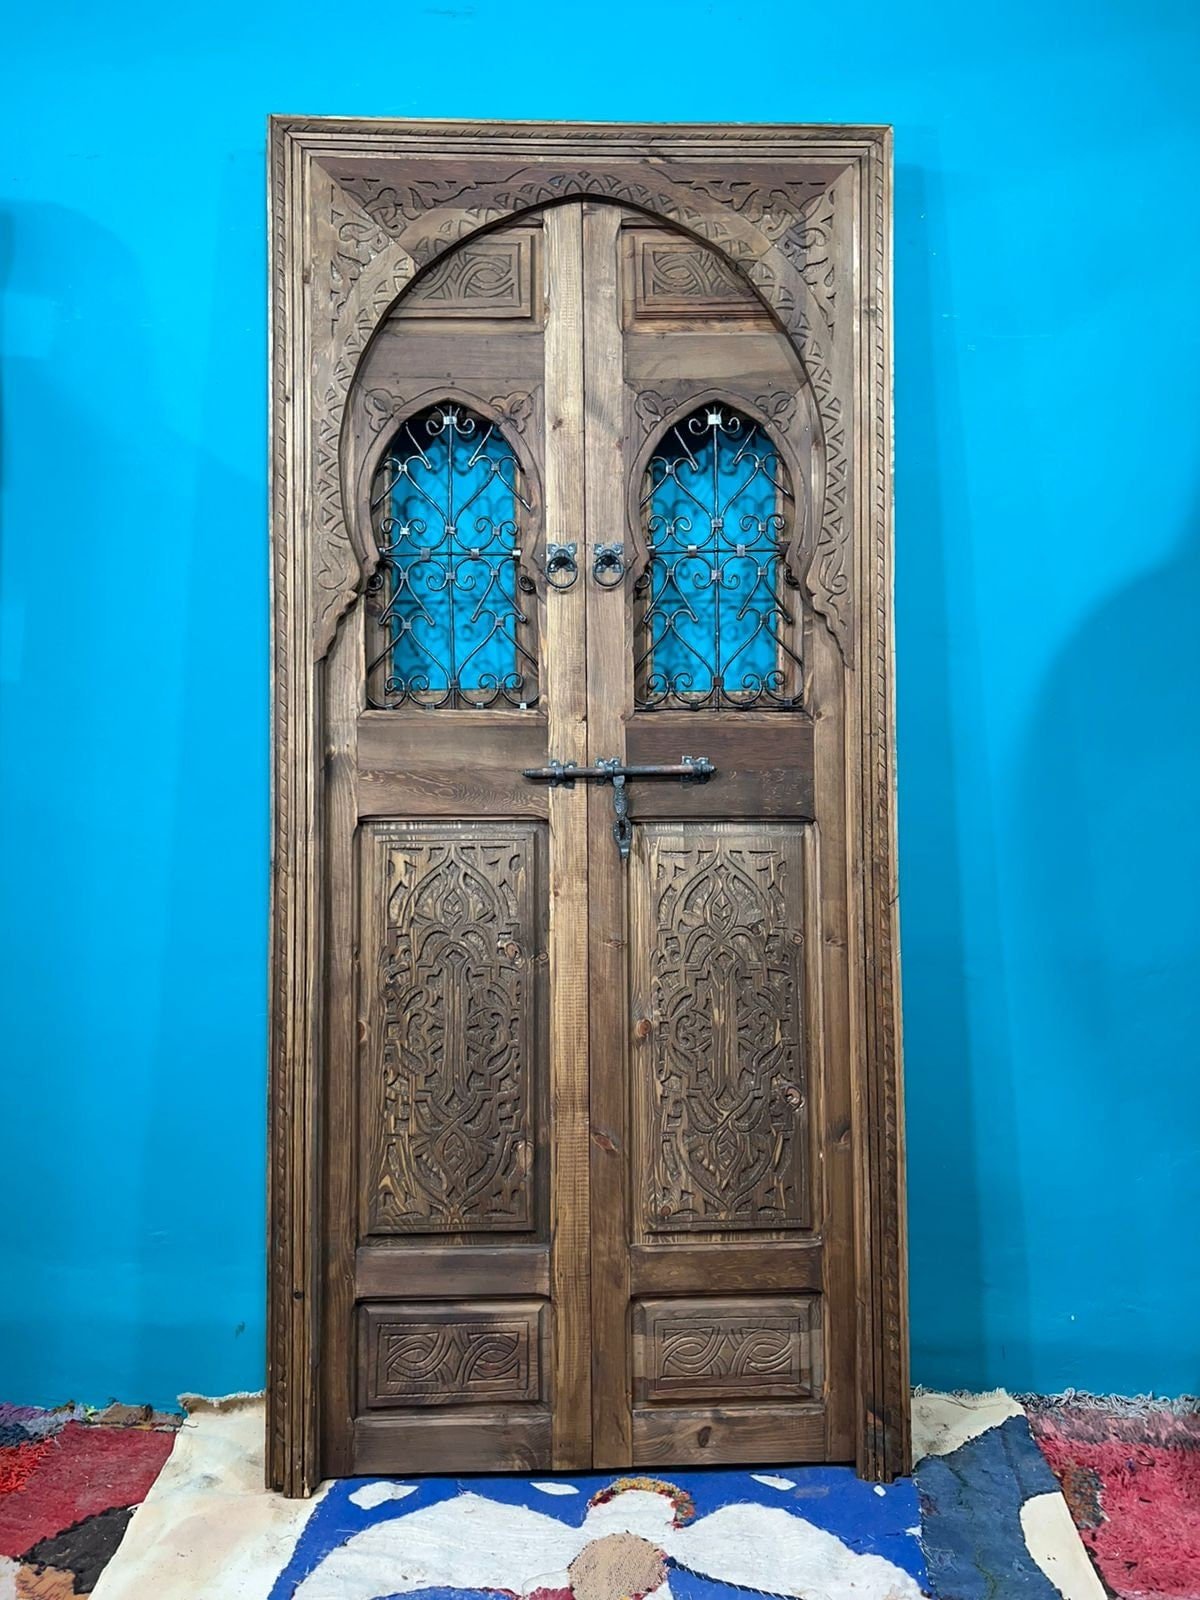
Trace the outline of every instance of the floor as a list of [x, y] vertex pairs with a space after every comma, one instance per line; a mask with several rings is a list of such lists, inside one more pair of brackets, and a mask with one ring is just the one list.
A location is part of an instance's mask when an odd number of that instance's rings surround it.
[[[141, 1427], [156, 1445], [138, 1444], [137, 1508], [117, 1485], [92, 1492], [81, 1526], [122, 1507], [106, 1524], [108, 1545], [88, 1563], [62, 1555], [82, 1536], [60, 1528], [25, 1545], [17, 1507], [34, 1514], [28, 1486], [0, 1497], [0, 1533], [8, 1505], [10, 1535], [0, 1548], [0, 1600], [183, 1600], [388, 1600], [400, 1594], [426, 1600], [487, 1600], [517, 1594], [537, 1600], [745, 1600], [746, 1592], [810, 1600], [1053, 1600], [1103, 1600], [1105, 1592], [1085, 1552], [1058, 1484], [1033, 1439], [1025, 1410], [1011, 1396], [918, 1394], [913, 1405], [918, 1462], [913, 1478], [887, 1487], [860, 1483], [847, 1468], [682, 1471], [663, 1478], [603, 1475], [341, 1480], [306, 1502], [288, 1501], [262, 1490], [262, 1402], [193, 1403], [177, 1434], [143, 1419]], [[98, 1427], [74, 1416], [60, 1429], [36, 1469], [44, 1474], [76, 1446], [71, 1430]], [[61, 1497], [41, 1522], [61, 1521], [68, 1502]]]

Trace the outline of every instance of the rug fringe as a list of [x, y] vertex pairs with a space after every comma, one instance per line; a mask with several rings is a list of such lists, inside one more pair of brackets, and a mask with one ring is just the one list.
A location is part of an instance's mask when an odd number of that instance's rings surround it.
[[1014, 1394], [1014, 1398], [1024, 1407], [1039, 1410], [1069, 1406], [1083, 1410], [1102, 1411], [1121, 1416], [1141, 1417], [1151, 1412], [1165, 1412], [1174, 1416], [1185, 1417], [1200, 1413], [1200, 1397], [1192, 1395], [1170, 1397], [1147, 1394], [1131, 1396], [1115, 1395], [1100, 1395], [1080, 1390], [1068, 1389], [1060, 1393], [1050, 1395], [1026, 1393]]

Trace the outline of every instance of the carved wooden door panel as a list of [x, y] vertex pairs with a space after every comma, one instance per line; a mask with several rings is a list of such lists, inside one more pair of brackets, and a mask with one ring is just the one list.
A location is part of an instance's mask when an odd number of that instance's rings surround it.
[[365, 357], [351, 394], [346, 448], [359, 514], [375, 545], [372, 574], [330, 657], [330, 1027], [323, 1381], [323, 1470], [336, 1473], [585, 1465], [590, 1458], [586, 1211], [586, 812], [566, 794], [523, 780], [523, 767], [585, 757], [584, 586], [574, 583], [570, 552], [547, 553], [546, 529], [582, 527], [582, 418], [579, 217], [560, 210], [463, 245], [401, 299]]
[[[690, 758], [714, 769], [703, 781], [628, 777], [628, 860], [614, 846], [610, 795], [590, 790], [593, 1298], [595, 1338], [594, 1456], [599, 1465], [846, 1459], [853, 1455], [854, 1335], [848, 1014], [843, 700], [838, 642], [801, 581], [812, 553], [819, 422], [802, 367], [757, 298], [713, 250], [635, 214], [597, 206], [584, 215], [589, 566], [588, 721], [590, 758], [652, 769]], [[594, 555], [615, 536], [625, 548]]]
[[891, 773], [887, 133], [881, 130], [283, 122], [274, 125], [276, 778], [273, 940], [269, 1480], [295, 1494], [329, 1475], [853, 1460], [871, 1476], [904, 1470], [908, 1447]]

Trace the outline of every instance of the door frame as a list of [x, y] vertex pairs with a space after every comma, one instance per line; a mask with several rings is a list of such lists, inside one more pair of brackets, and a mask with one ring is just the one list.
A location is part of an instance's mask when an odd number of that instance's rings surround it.
[[825, 467], [816, 553], [805, 582], [839, 644], [847, 680], [846, 819], [853, 986], [850, 1024], [856, 1302], [856, 1466], [861, 1476], [887, 1480], [910, 1467], [906, 1244], [896, 881], [892, 573], [891, 128], [870, 126], [520, 123], [270, 118], [272, 697], [272, 844], [268, 1210], [267, 1483], [290, 1496], [310, 1494], [320, 1477], [319, 1409], [322, 1248], [320, 1153], [325, 1021], [321, 996], [326, 909], [321, 897], [327, 756], [323, 714], [323, 665], [338, 627], [373, 569], [375, 554], [355, 512], [355, 483], [341, 439], [346, 397], [360, 356], [409, 281], [472, 232], [564, 200], [607, 200], [661, 219], [717, 249], [757, 292], [803, 361], [821, 421]]

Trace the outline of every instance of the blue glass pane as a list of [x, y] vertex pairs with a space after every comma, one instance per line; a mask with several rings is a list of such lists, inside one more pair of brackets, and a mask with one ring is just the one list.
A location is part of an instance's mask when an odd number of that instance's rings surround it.
[[798, 661], [790, 636], [794, 622], [782, 599], [791, 496], [779, 458], [761, 427], [727, 408], [708, 405], [669, 430], [649, 463], [643, 501], [649, 558], [638, 587], [642, 603], [638, 672], [638, 704], [648, 709], [660, 704], [745, 706], [794, 704], [799, 694]]
[[518, 514], [530, 508], [519, 492], [516, 457], [492, 424], [462, 408], [444, 406], [424, 413], [403, 425], [381, 470], [379, 541], [381, 561], [376, 583], [383, 604], [377, 617], [385, 641], [370, 671], [373, 703], [394, 706], [405, 703], [482, 707], [499, 702], [526, 706], [536, 700], [536, 662], [526, 637], [529, 622], [518, 597], [530, 588], [520, 569]]

